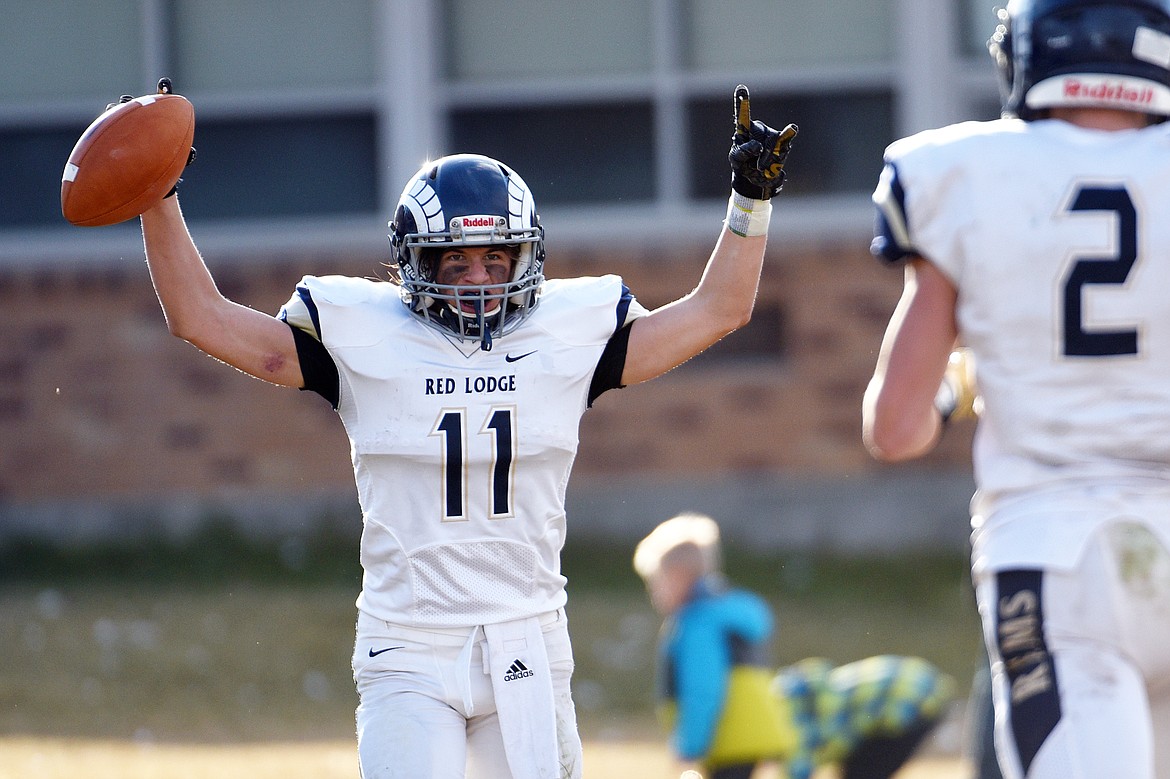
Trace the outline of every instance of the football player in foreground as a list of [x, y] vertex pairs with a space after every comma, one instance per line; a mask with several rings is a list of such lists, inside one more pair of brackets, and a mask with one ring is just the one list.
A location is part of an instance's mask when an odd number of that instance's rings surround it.
[[455, 155], [428, 162], [407, 182], [389, 228], [397, 273], [389, 280], [306, 276], [275, 318], [223, 298], [186, 229], [177, 198], [169, 198], [141, 215], [147, 262], [170, 332], [240, 370], [270, 383], [316, 391], [334, 406], [348, 433], [364, 523], [360, 553], [364, 570], [353, 665], [360, 701], [356, 717], [360, 767], [365, 779], [440, 777], [581, 777], [581, 745], [569, 686], [573, 663], [565, 616], [566, 593], [559, 560], [566, 533], [564, 498], [582, 413], [604, 391], [651, 379], [675, 367], [749, 321], [761, 271], [772, 197], [781, 187], [795, 126], [778, 131], [750, 118], [749, 92], [740, 86], [735, 93], [736, 122], [731, 151], [732, 189], [727, 219], [701, 279], [689, 295], [651, 312], [641, 307], [618, 276], [545, 281], [543, 232], [531, 193], [516, 170], [479, 155]]
[[989, 45], [1000, 77], [1005, 118], [929, 131], [892, 143], [874, 198], [880, 210], [874, 253], [905, 265], [904, 292], [891, 319], [863, 405], [864, 440], [875, 457], [893, 462], [919, 457], [935, 446], [944, 420], [933, 402], [956, 339], [970, 349], [982, 403], [973, 452], [977, 490], [972, 502], [972, 574], [993, 669], [997, 754], [1005, 777], [1039, 779], [1170, 777], [1170, 309], [1170, 123], [1170, 4], [1165, 0], [1010, 0]]

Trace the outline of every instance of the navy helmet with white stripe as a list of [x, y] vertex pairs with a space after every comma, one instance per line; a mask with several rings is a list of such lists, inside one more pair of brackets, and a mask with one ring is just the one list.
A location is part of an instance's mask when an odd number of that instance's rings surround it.
[[998, 72], [1004, 114], [1029, 120], [1041, 117], [1046, 109], [1057, 107], [1101, 107], [1131, 110], [1157, 116], [1170, 116], [1170, 0], [1009, 0], [1006, 9], [997, 9], [999, 23], [988, 44]]
[[[511, 331], [535, 309], [543, 280], [544, 234], [529, 187], [517, 173], [499, 161], [479, 154], [456, 154], [428, 162], [407, 182], [389, 226], [389, 236], [404, 299], [411, 311], [429, 324], [464, 340], [479, 340], [485, 349], [491, 348], [491, 338]], [[439, 284], [436, 279], [439, 253], [452, 247], [505, 246], [516, 258], [510, 280], [504, 286]], [[463, 302], [475, 304], [475, 314], [469, 314]]]

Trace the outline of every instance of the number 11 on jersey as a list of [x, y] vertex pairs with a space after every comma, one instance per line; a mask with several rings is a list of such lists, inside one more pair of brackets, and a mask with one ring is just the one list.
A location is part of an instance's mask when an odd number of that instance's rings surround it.
[[[472, 442], [467, 440], [466, 409], [443, 409], [430, 435], [440, 438], [442, 448], [441, 483], [443, 521], [468, 521], [468, 489], [481, 486], [488, 492], [489, 519], [502, 519], [514, 516], [513, 499], [514, 466], [516, 449], [515, 422], [515, 409], [512, 405], [491, 407], [478, 434]], [[468, 446], [489, 447], [490, 456], [486, 482], [475, 483], [473, 463], [482, 462], [483, 458], [469, 452]]]

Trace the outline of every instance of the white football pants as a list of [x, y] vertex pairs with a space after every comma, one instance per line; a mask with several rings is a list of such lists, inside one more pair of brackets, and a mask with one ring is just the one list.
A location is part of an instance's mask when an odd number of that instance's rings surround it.
[[1064, 570], [988, 572], [975, 583], [993, 670], [997, 754], [1005, 779], [1170, 779], [1170, 551], [1140, 521], [1111, 521], [1093, 533], [1075, 569]]
[[[486, 643], [482, 628], [418, 629], [395, 625], [359, 612], [353, 664], [354, 676], [360, 701], [356, 714], [359, 760], [363, 779], [507, 779], [513, 775], [506, 757], [492, 683], [485, 662]], [[574, 666], [567, 625], [563, 610], [542, 617], [541, 628], [548, 656], [556, 713], [562, 779], [581, 779], [582, 751], [569, 684]]]

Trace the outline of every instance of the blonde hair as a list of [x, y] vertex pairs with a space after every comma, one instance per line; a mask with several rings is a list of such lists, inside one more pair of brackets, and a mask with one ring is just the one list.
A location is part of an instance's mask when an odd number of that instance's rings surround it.
[[719, 571], [721, 567], [720, 531], [717, 523], [709, 516], [691, 512], [685, 512], [661, 523], [636, 546], [633, 558], [633, 568], [645, 581], [656, 575], [666, 562], [693, 560], [699, 565], [698, 575], [705, 575]]

